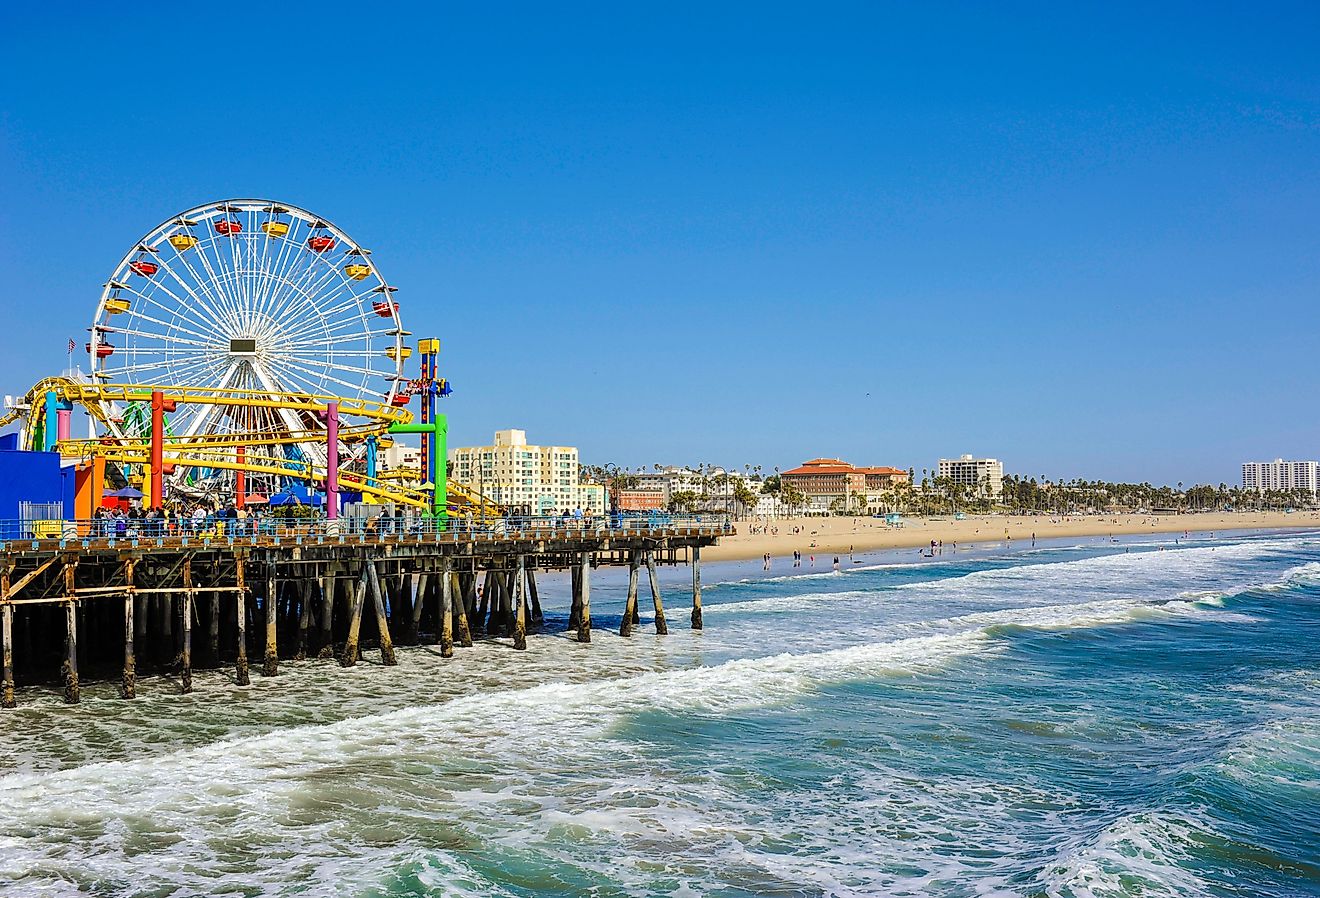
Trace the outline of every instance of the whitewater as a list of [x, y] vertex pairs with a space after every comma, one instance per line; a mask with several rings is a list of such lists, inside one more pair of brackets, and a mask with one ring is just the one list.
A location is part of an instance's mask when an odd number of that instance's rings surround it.
[[[910, 552], [863, 556], [840, 572], [734, 563], [706, 566], [705, 632], [676, 627], [658, 638], [647, 615], [631, 639], [616, 637], [625, 578], [602, 569], [593, 583], [594, 642], [583, 646], [565, 637], [567, 585], [551, 576], [543, 586], [548, 629], [519, 654], [492, 640], [443, 660], [430, 646], [400, 650], [398, 667], [313, 661], [282, 665], [280, 676], [237, 688], [228, 672], [199, 672], [189, 696], [168, 678], [143, 678], [136, 701], [119, 700], [113, 683], [85, 685], [81, 706], [64, 706], [53, 689], [26, 687], [0, 731], [0, 895], [209, 896], [627, 895], [724, 896], [1320, 896], [1320, 535], [1236, 535], [1197, 541], [1135, 540], [986, 551], [915, 560]], [[686, 569], [664, 572], [672, 623], [682, 620]]]

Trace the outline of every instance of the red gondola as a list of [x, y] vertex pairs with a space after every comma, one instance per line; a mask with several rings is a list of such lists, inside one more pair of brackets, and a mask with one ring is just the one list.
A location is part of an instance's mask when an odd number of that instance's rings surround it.
[[378, 316], [386, 318], [392, 317], [397, 314], [399, 307], [398, 302], [391, 302], [384, 300], [378, 300], [373, 302], [373, 310]]
[[222, 235], [233, 235], [241, 232], [242, 228], [241, 223], [236, 219], [217, 219], [214, 224], [216, 232]]
[[151, 277], [159, 270], [159, 266], [155, 263], [147, 260], [140, 260], [129, 263], [130, 269], [135, 273], [145, 277]]
[[323, 253], [334, 247], [335, 243], [334, 238], [322, 234], [309, 237], [307, 243], [309, 248], [313, 251], [319, 253]]
[[[111, 344], [105, 343], [100, 343], [96, 345], [95, 350], [97, 357], [103, 359], [108, 357], [113, 354], [114, 348]], [[85, 351], [89, 353], [92, 352], [93, 346], [89, 341], [85, 346]]]

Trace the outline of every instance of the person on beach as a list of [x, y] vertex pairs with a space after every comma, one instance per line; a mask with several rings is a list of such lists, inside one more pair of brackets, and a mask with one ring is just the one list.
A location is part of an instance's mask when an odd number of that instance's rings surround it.
[[833, 562], [833, 570], [837, 573], [840, 569], [840, 561], [838, 556], [835, 556]]

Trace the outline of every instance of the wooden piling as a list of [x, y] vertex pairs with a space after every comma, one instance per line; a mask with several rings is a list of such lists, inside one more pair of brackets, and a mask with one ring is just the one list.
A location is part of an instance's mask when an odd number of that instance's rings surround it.
[[369, 585], [374, 605], [379, 634], [380, 647], [382, 662], [385, 666], [392, 666], [398, 664], [390, 633], [386, 611], [379, 577], [374, 560], [366, 562]]
[[312, 579], [293, 581], [299, 607], [298, 641], [293, 661], [305, 661], [308, 644], [308, 636], [311, 623], [311, 600], [314, 593], [313, 585], [315, 581]]
[[656, 566], [653, 551], [647, 551], [645, 561], [648, 573], [649, 582], [654, 602], [656, 633], [660, 635], [667, 635], [667, 623], [665, 618], [662, 599], [658, 581]]
[[209, 606], [208, 639], [208, 655], [212, 664], [219, 666], [220, 662], [220, 652], [219, 645], [220, 641], [221, 595], [220, 591], [212, 591]]
[[581, 643], [589, 643], [591, 639], [590, 594], [590, 562], [591, 554], [583, 551], [580, 556], [580, 609], [577, 633], [577, 640]]
[[623, 637], [631, 637], [634, 619], [637, 612], [637, 602], [639, 575], [639, 562], [637, 553], [634, 551], [629, 553], [629, 577], [625, 607], [621, 621], [619, 635]]
[[544, 618], [539, 598], [535, 575], [535, 564], [533, 559], [526, 567], [526, 584], [527, 596], [530, 603], [530, 623], [533, 629], [539, 630], [543, 624]]
[[182, 576], [184, 589], [182, 605], [182, 629], [181, 666], [181, 689], [184, 694], [191, 693], [193, 687], [192, 682], [192, 623], [195, 600], [195, 592], [192, 581], [191, 558], [186, 558], [183, 564]]
[[[446, 658], [453, 657], [453, 588], [450, 570], [451, 564], [450, 560], [447, 556], [441, 561], [440, 581], [440, 635], [441, 657]], [[421, 574], [423, 588], [427, 578], [427, 574]], [[418, 604], [422, 601], [419, 595]]]
[[268, 563], [267, 568], [265, 607], [265, 646], [263, 662], [263, 676], [272, 677], [278, 675], [278, 650], [277, 641], [278, 621], [277, 614], [278, 608], [277, 585], [274, 566]]
[[0, 687], [0, 707], [10, 709], [16, 706], [14, 675], [13, 634], [13, 616], [14, 606], [10, 600], [11, 568], [7, 564], [0, 573], [0, 601], [4, 602], [0, 610], [0, 641], [3, 645], [3, 681]]
[[75, 704], [80, 702], [80, 690], [77, 649], [78, 637], [77, 630], [76, 561], [66, 561], [64, 568], [64, 578], [65, 594], [68, 598], [65, 603], [66, 630], [65, 657], [63, 668], [65, 687], [64, 695], [66, 703]]
[[237, 655], [235, 664], [236, 676], [236, 684], [240, 686], [246, 686], [250, 684], [247, 653], [247, 641], [246, 637], [247, 611], [246, 607], [247, 589], [245, 582], [244, 562], [243, 558], [236, 556], [236, 608], [237, 630]]
[[335, 601], [336, 579], [333, 563], [322, 574], [321, 583], [322, 615], [320, 623], [322, 639], [317, 658], [328, 659], [333, 657], [334, 650], [333, 629], [333, 614]]
[[524, 587], [525, 573], [525, 558], [520, 553], [517, 557], [517, 563], [513, 589], [514, 616], [513, 643], [515, 649], [523, 650], [527, 648], [526, 630], [525, 591]]
[[135, 592], [135, 571], [136, 563], [134, 559], [128, 558], [123, 561], [123, 573], [126, 584], [126, 590], [124, 598], [124, 659], [120, 690], [121, 697], [128, 699], [135, 698], [136, 692], [135, 688], [136, 680], [135, 627], [134, 615], [137, 599]]
[[477, 591], [477, 606], [475, 618], [472, 622], [474, 635], [481, 636], [487, 631], [485, 621], [487, 608], [491, 600], [492, 580], [492, 573], [488, 569], [485, 573], [482, 587]]
[[367, 583], [369, 575], [365, 564], [359, 579], [354, 585], [350, 580], [350, 619], [348, 633], [344, 651], [340, 661], [341, 666], [348, 667], [356, 665], [358, 653], [358, 645], [363, 607], [368, 589]]
[[[468, 619], [467, 608], [471, 606], [473, 599], [472, 590], [474, 590], [475, 576], [467, 580], [466, 590], [460, 590], [461, 600], [456, 603], [458, 635], [458, 642], [461, 647], [473, 647], [473, 641]], [[458, 573], [452, 573], [448, 576], [451, 581], [458, 581]], [[446, 555], [444, 562], [447, 567], [450, 562]]]
[[691, 560], [693, 583], [693, 604], [691, 616], [691, 629], [696, 630], [703, 630], [700, 546], [693, 546], [691, 550]]
[[424, 572], [408, 575], [408, 591], [411, 597], [412, 606], [411, 627], [411, 634], [415, 644], [418, 640], [422, 615], [424, 608], [426, 592], [428, 586], [429, 574]]
[[579, 626], [581, 610], [581, 570], [579, 565], [570, 563], [570, 583], [571, 597], [568, 627], [570, 631], [576, 630]]

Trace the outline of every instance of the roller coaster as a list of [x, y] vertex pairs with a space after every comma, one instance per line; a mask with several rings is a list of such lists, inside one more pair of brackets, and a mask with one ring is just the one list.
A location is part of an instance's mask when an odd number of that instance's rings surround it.
[[[22, 420], [21, 443], [26, 450], [55, 451], [88, 466], [100, 459], [107, 481], [95, 491], [121, 483], [142, 493], [143, 506], [160, 507], [169, 502], [230, 501], [241, 507], [297, 486], [323, 497], [327, 518], [336, 518], [343, 494], [358, 494], [363, 501], [411, 507], [443, 519], [454, 513], [497, 516], [500, 507], [463, 484], [448, 482], [445, 460], [446, 419], [434, 406], [451, 388], [437, 373], [438, 339], [419, 340], [420, 376], [405, 376], [404, 364], [412, 355], [394, 294], [365, 249], [328, 221], [296, 207], [267, 200], [231, 200], [199, 206], [166, 220], [134, 244], [103, 287], [85, 345], [91, 373], [43, 379], [0, 419], [0, 428]], [[411, 472], [377, 470], [378, 451], [404, 432], [422, 436], [422, 465]], [[89, 437], [73, 438], [71, 424], [75, 407], [88, 415]], [[413, 398], [420, 400], [420, 423], [408, 408]]]

